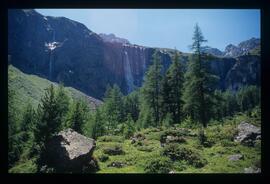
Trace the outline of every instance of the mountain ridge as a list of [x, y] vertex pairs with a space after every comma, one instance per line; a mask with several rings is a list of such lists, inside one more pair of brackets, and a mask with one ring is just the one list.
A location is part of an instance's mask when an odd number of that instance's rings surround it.
[[[50, 80], [54, 82], [61, 82], [68, 86], [73, 87], [95, 98], [102, 99], [105, 91], [108, 84], [112, 85], [117, 84], [123, 93], [127, 94], [142, 85], [147, 68], [152, 64], [152, 54], [157, 50], [160, 55], [164, 73], [171, 63], [174, 50], [170, 49], [145, 47], [130, 43], [126, 41], [123, 42], [113, 34], [113, 39], [118, 40], [105, 42], [99, 35], [93, 32], [81, 23], [65, 18], [56, 18], [41, 15], [34, 10], [29, 11], [17, 10], [9, 10], [8, 23], [9, 32], [8, 33], [8, 53], [11, 58], [9, 62], [25, 73], [34, 74]], [[218, 88], [225, 90], [234, 84], [234, 80], [230, 79], [231, 82], [227, 82], [229, 77], [225, 77], [237, 62], [237, 57], [242, 57], [241, 55], [236, 57], [215, 57], [211, 65], [211, 70], [222, 79]], [[190, 54], [178, 51], [180, 55], [180, 60], [185, 68]], [[254, 62], [260, 62], [259, 54], [258, 57], [253, 57]], [[258, 80], [255, 77], [252, 82]], [[238, 86], [244, 84], [240, 82]], [[254, 69], [253, 71], [261, 70]], [[250, 57], [243, 57], [248, 59]], [[253, 66], [259, 66], [258, 64]]]
[[258, 49], [259, 49], [259, 51], [257, 55], [260, 55], [260, 38], [255, 38], [253, 37], [249, 39], [241, 42], [236, 46], [232, 44], [227, 45], [224, 50], [225, 51], [222, 51], [216, 48], [210, 47], [208, 47], [204, 48], [204, 52], [219, 57], [237, 57], [245, 55], [252, 54], [253, 50]]

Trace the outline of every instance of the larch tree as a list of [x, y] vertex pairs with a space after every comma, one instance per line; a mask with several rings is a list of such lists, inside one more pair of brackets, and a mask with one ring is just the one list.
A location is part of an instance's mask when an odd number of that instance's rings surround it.
[[200, 27], [196, 24], [194, 33], [193, 38], [193, 43], [191, 48], [194, 52], [190, 59], [188, 63], [187, 71], [185, 74], [185, 79], [184, 88], [183, 99], [185, 103], [183, 108], [187, 115], [188, 115], [194, 120], [201, 123], [205, 128], [207, 125], [207, 123], [210, 119], [212, 115], [213, 99], [214, 90], [217, 77], [213, 75], [209, 72], [209, 68], [207, 58], [202, 51], [203, 46], [201, 45], [206, 41], [203, 36]]

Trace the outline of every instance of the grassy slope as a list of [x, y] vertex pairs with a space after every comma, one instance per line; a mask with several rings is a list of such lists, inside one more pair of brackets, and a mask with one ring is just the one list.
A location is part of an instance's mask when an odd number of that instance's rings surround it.
[[[196, 168], [181, 161], [174, 161], [172, 170], [176, 173], [242, 173], [245, 168], [253, 166], [261, 160], [261, 149], [260, 144], [254, 147], [248, 147], [234, 142], [229, 138], [233, 137], [232, 132], [235, 131], [237, 124], [244, 120], [249, 122], [253, 122], [258, 126], [260, 123], [260, 119], [252, 119], [244, 115], [238, 115], [231, 119], [226, 120], [223, 125], [219, 124], [213, 124], [208, 126], [206, 130], [206, 137], [214, 142], [213, 146], [207, 147], [200, 146], [197, 136], [186, 136], [187, 143], [180, 143], [187, 147], [191, 148], [201, 155], [201, 157], [207, 160], [208, 164], [201, 168]], [[111, 146], [117, 144], [121, 144], [125, 153], [126, 154], [110, 156], [108, 160], [104, 162], [99, 161], [100, 169], [99, 173], [144, 173], [144, 168], [147, 161], [153, 158], [160, 157], [160, 153], [162, 149], [160, 145], [159, 138], [163, 131], [168, 130], [165, 128], [159, 131], [153, 131], [156, 129], [145, 129], [140, 132], [146, 136], [145, 145], [152, 148], [152, 151], [140, 151], [135, 145], [131, 144], [130, 140], [125, 139], [121, 142], [117, 141], [113, 141], [105, 142], [102, 137], [97, 140], [97, 147], [94, 153], [94, 157], [98, 158], [102, 155], [104, 155], [103, 151], [104, 147]], [[228, 156], [241, 153], [244, 157], [244, 160], [234, 161], [228, 161]], [[112, 162], [117, 162], [115, 161], [125, 163], [127, 165], [121, 168], [111, 167], [107, 166]], [[198, 132], [198, 128], [190, 128], [190, 131], [194, 133]]]
[[[15, 96], [16, 104], [18, 104], [19, 111], [23, 111], [28, 103], [32, 104], [34, 108], [38, 108], [37, 107], [40, 102], [40, 100], [44, 94], [44, 89], [46, 89], [49, 85], [53, 84], [54, 86], [58, 86], [58, 84], [50, 81], [46, 79], [41, 78], [35, 75], [29, 75], [22, 72], [18, 69], [11, 65], [9, 65], [8, 72], [8, 88], [14, 90], [16, 95]], [[95, 107], [101, 103], [102, 102], [98, 100], [88, 96], [81, 92], [73, 88], [69, 87], [65, 87], [67, 94], [73, 99], [77, 99], [81, 98], [87, 100], [89, 103], [90, 108], [94, 109]]]

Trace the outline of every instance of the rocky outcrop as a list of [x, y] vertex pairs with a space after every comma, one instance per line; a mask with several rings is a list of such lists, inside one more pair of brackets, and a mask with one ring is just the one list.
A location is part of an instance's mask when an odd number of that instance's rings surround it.
[[244, 173], [261, 173], [261, 168], [248, 167], [250, 168], [245, 168], [244, 171]]
[[237, 45], [230, 44], [226, 46], [224, 52], [223, 52], [216, 48], [208, 47], [208, 46], [203, 48], [203, 52], [206, 53], [210, 54], [214, 56], [221, 57], [230, 57], [234, 58], [245, 55], [254, 54], [255, 52], [253, 51], [257, 51], [256, 55], [260, 55], [260, 39], [256, 38], [251, 38], [251, 39], [241, 42], [236, 46]]
[[47, 149], [48, 165], [51, 167], [55, 168], [56, 172], [93, 172], [97, 170], [98, 166], [96, 160], [92, 156], [95, 146], [95, 140], [86, 137], [78, 133], [71, 129], [66, 130], [62, 131], [51, 139], [47, 145]]
[[117, 43], [126, 44], [130, 44], [130, 42], [126, 39], [117, 37], [113, 34], [108, 34], [100, 33], [99, 36], [106, 42]]
[[138, 133], [134, 135], [131, 139], [131, 144], [134, 144], [143, 140], [146, 138], [145, 135], [141, 134], [142, 133]]
[[203, 52], [209, 54], [214, 55], [212, 56], [222, 57], [224, 53], [218, 49], [216, 48], [209, 47], [205, 47], [204, 49], [203, 47]]
[[254, 146], [256, 140], [262, 139], [261, 138], [261, 129], [255, 126], [245, 122], [241, 122], [238, 126], [237, 128], [238, 132], [238, 134], [235, 138], [234, 141], [236, 142], [240, 142], [242, 144], [249, 146]]
[[230, 155], [228, 158], [229, 161], [237, 161], [245, 158], [244, 157], [242, 154], [236, 154], [234, 155]]
[[125, 166], [126, 164], [122, 162], [116, 161], [113, 162], [109, 164], [108, 163], [108, 167], [112, 167], [121, 168]]
[[251, 38], [251, 39], [244, 41], [240, 43], [236, 46], [231, 44], [226, 47], [224, 53], [222, 54], [226, 57], [237, 57], [250, 54], [252, 50], [257, 49], [255, 48], [260, 48], [260, 39], [256, 38]]
[[226, 89], [237, 90], [242, 86], [247, 85], [260, 85], [261, 83], [261, 66], [260, 57], [258, 56], [253, 56], [249, 55], [251, 56], [243, 56], [236, 58], [236, 61], [232, 68], [228, 71], [225, 77], [224, 83]]

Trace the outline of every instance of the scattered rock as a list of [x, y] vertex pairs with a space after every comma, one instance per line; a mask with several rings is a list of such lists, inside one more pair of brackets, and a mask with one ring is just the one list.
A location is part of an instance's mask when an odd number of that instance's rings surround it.
[[139, 141], [141, 141], [145, 139], [145, 136], [143, 134], [139, 133], [135, 134], [131, 139], [131, 144], [133, 144]]
[[172, 130], [168, 130], [163, 133], [160, 138], [160, 142], [162, 147], [166, 144], [171, 143], [182, 143], [186, 142], [186, 139], [182, 136], [188, 136], [189, 132], [187, 129], [183, 129], [177, 128], [179, 129]]
[[170, 171], [169, 174], [174, 174], [175, 172], [174, 171]]
[[50, 140], [46, 146], [47, 150], [46, 156], [48, 157], [48, 164], [54, 168], [55, 168], [57, 172], [81, 172], [89, 167], [93, 171], [98, 169], [97, 162], [92, 158], [92, 154], [96, 145], [95, 144], [95, 140], [86, 137], [78, 133], [71, 129], [66, 130], [62, 131], [55, 136]]
[[250, 168], [245, 168], [244, 171], [244, 173], [261, 173], [261, 168], [248, 167]]
[[228, 158], [229, 161], [237, 161], [241, 159], [244, 159], [244, 156], [241, 154], [236, 154], [234, 155], [230, 155]]
[[187, 141], [182, 137], [176, 136], [167, 136], [165, 142], [168, 143], [183, 143]]
[[240, 142], [242, 144], [249, 146], [254, 146], [255, 140], [259, 140], [261, 137], [261, 129], [255, 126], [245, 122], [241, 122], [238, 126], [237, 128], [238, 132], [238, 134], [235, 138], [234, 141], [236, 142]]
[[121, 162], [115, 161], [113, 162], [112, 162], [108, 165], [106, 166], [111, 167], [121, 168], [125, 166], [126, 164]]

